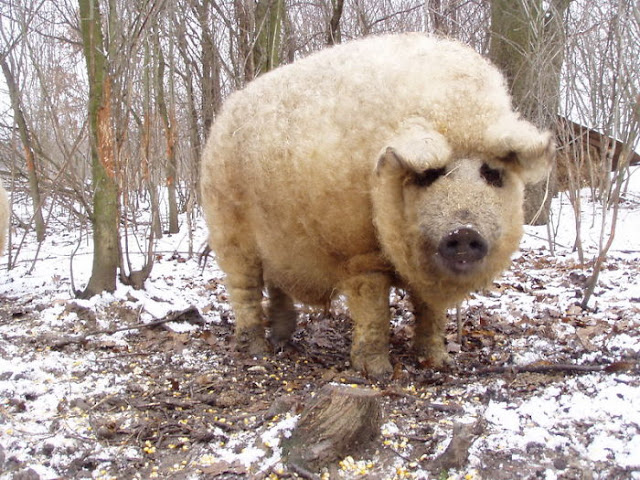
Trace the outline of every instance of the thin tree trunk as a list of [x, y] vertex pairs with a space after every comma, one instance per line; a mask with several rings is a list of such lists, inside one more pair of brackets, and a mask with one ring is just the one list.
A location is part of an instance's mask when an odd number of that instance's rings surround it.
[[344, 4], [344, 0], [331, 0], [332, 8], [332, 16], [330, 20], [329, 27], [329, 31], [327, 41], [327, 45], [332, 45], [341, 43], [341, 34], [340, 23], [343, 11]]
[[[190, 158], [190, 172], [200, 172], [200, 160], [203, 138], [207, 136], [212, 125], [215, 113], [219, 110], [221, 103], [220, 64], [212, 33], [209, 26], [209, 0], [204, 0], [203, 4], [194, 5], [197, 15], [201, 32], [200, 59], [196, 60], [190, 56], [186, 38], [186, 26], [182, 17], [176, 17], [174, 21], [178, 30], [177, 37], [177, 45], [184, 64], [188, 66], [185, 70], [183, 77], [187, 95], [188, 115], [188, 131]], [[187, 221], [191, 221], [192, 211], [191, 206], [199, 202], [198, 177], [197, 173], [183, 179], [190, 182], [188, 189], [189, 193], [186, 201]], [[198, 97], [201, 102], [201, 116], [198, 112], [198, 101], [195, 87], [194, 68], [190, 68], [197, 63], [201, 64], [202, 73], [201, 78], [202, 95]], [[202, 130], [199, 124], [202, 120]]]
[[277, 67], [280, 63], [281, 31], [282, 23], [284, 15], [284, 0], [258, 0], [256, 7], [256, 39], [254, 45], [254, 55], [257, 75], [270, 71]]
[[179, 232], [176, 188], [177, 172], [177, 162], [175, 148], [176, 137], [175, 128], [175, 116], [173, 110], [168, 108], [164, 89], [165, 60], [163, 52], [158, 39], [159, 35], [156, 35], [156, 52], [158, 57], [157, 82], [158, 109], [163, 123], [166, 139], [166, 154], [167, 158], [166, 173], [166, 183], [168, 195], [169, 213], [169, 226], [168, 233], [173, 234]]
[[[221, 90], [220, 67], [217, 50], [214, 44], [213, 36], [210, 25], [209, 6], [211, 0], [204, 0], [202, 4], [197, 7], [198, 19], [202, 37], [200, 46], [201, 50], [201, 58], [202, 80], [201, 84], [202, 90], [201, 103], [203, 131], [204, 135], [208, 135], [210, 129], [214, 119], [215, 114], [220, 108], [222, 101], [220, 93]], [[186, 63], [188, 60], [186, 50], [183, 46], [182, 50]], [[189, 72], [189, 85], [193, 89], [191, 76]], [[238, 27], [242, 32], [243, 25], [239, 24]], [[183, 41], [183, 37], [181, 36], [179, 41]]]
[[142, 177], [143, 183], [148, 192], [150, 197], [152, 221], [151, 225], [152, 235], [158, 239], [162, 238], [162, 227], [159, 208], [159, 203], [157, 189], [151, 171], [152, 170], [150, 149], [152, 133], [151, 134], [152, 112], [151, 87], [151, 54], [148, 42], [145, 47], [145, 66], [143, 78], [144, 98], [144, 117], [141, 124], [141, 151]]
[[243, 0], [234, 0], [234, 6], [236, 17], [236, 21], [238, 28], [238, 35], [237, 39], [238, 45], [238, 53], [240, 66], [235, 76], [236, 80], [236, 86], [238, 88], [252, 80], [256, 75], [256, 70], [254, 54], [254, 49], [252, 49], [252, 34], [255, 22], [251, 8], [250, 2]]
[[39, 243], [44, 241], [46, 233], [45, 224], [42, 213], [42, 208], [34, 149], [32, 145], [31, 135], [24, 116], [22, 108], [22, 103], [19, 89], [5, 56], [2, 60], [1, 65], [8, 88], [14, 115], [14, 120], [17, 125], [24, 150], [30, 190], [34, 211], [33, 215], [36, 231], [36, 238]]
[[89, 83], [89, 101], [88, 110], [90, 127], [92, 176], [94, 192], [93, 204], [94, 208], [92, 220], [94, 246], [92, 272], [87, 288], [77, 295], [87, 298], [105, 291], [111, 292], [115, 290], [119, 255], [118, 220], [119, 216], [118, 189], [116, 178], [115, 157], [110, 100], [110, 80], [108, 70], [108, 59], [105, 54], [99, 6], [99, 0], [79, 0], [80, 25]]

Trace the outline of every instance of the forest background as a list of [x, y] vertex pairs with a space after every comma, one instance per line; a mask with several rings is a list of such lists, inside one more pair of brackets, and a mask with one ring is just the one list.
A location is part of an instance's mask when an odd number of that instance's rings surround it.
[[[537, 125], [557, 131], [559, 169], [533, 193], [528, 219], [547, 226], [529, 227], [511, 268], [489, 290], [472, 295], [459, 310], [458, 325], [449, 324], [447, 340], [456, 365], [451, 373], [423, 369], [408, 354], [412, 318], [402, 292], [392, 292], [392, 355], [400, 376], [379, 397], [387, 421], [364, 459], [346, 457], [327, 468], [341, 478], [492, 478], [638, 478], [640, 444], [638, 406], [638, 190], [637, 155], [639, 111], [640, 5], [636, 0], [430, 0], [426, 1], [162, 0], [0, 0], [0, 177], [11, 198], [12, 216], [0, 293], [0, 478], [295, 478], [301, 470], [282, 464], [280, 442], [294, 426], [296, 414], [327, 383], [367, 385], [348, 368], [350, 322], [339, 301], [328, 311], [302, 310], [295, 351], [255, 360], [234, 354], [232, 315], [220, 272], [211, 261], [203, 273], [195, 258], [207, 234], [198, 208], [198, 163], [207, 132], [227, 95], [269, 70], [339, 42], [385, 32], [420, 31], [459, 39], [492, 59], [506, 73], [517, 108]], [[444, 465], [441, 455], [462, 441], [468, 445], [456, 465]], [[484, 431], [474, 440], [455, 432], [484, 423]], [[547, 203], [557, 190], [551, 211], [535, 206]]]
[[[24, 212], [14, 209], [7, 261], [9, 270], [19, 260], [26, 233], [35, 229], [39, 243], [45, 238], [48, 225], [55, 220], [78, 235], [78, 243], [94, 237], [93, 273], [87, 285], [73, 291], [82, 298], [115, 289], [116, 279], [141, 289], [152, 268], [154, 240], [185, 227], [190, 229], [198, 209], [197, 189], [200, 154], [208, 131], [226, 96], [262, 73], [335, 43], [384, 32], [421, 31], [458, 39], [490, 57], [506, 74], [518, 109], [531, 121], [557, 132], [560, 149], [559, 187], [568, 191], [577, 213], [580, 209], [579, 189], [589, 184], [594, 196], [610, 214], [602, 223], [601, 254], [606, 254], [608, 240], [615, 234], [615, 208], [637, 145], [639, 110], [640, 7], [634, 0], [552, 0], [485, 1], [475, 0], [384, 1], [358, 0], [295, 1], [289, 0], [155, 0], [131, 2], [120, 0], [1, 0], [0, 5], [0, 55], [4, 84], [0, 84], [0, 174], [14, 201], [27, 197], [32, 208]], [[548, 220], [538, 205], [555, 193], [553, 182], [545, 182], [528, 217]], [[187, 226], [178, 224], [179, 212], [187, 212]], [[581, 250], [579, 214], [575, 249]], [[550, 221], [550, 247], [553, 252], [553, 225]]]

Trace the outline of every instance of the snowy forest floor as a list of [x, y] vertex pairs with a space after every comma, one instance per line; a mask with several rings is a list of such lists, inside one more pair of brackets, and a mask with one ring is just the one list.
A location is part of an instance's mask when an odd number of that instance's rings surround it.
[[[0, 277], [0, 480], [165, 478], [169, 479], [296, 478], [308, 476], [281, 462], [281, 443], [295, 425], [302, 407], [329, 382], [367, 388], [370, 382], [348, 367], [351, 322], [341, 300], [334, 302], [330, 312], [302, 307], [292, 348], [268, 358], [245, 358], [234, 351], [233, 317], [219, 271], [212, 260], [202, 271], [197, 256], [187, 256], [187, 232], [159, 239], [154, 268], [143, 291], [119, 285], [116, 292], [84, 300], [75, 299], [70, 288], [69, 261], [77, 240], [67, 229], [52, 227], [34, 266], [36, 243], [26, 244], [18, 265]], [[392, 361], [397, 369], [392, 382], [371, 387], [379, 390], [384, 420], [379, 437], [366, 449], [331, 464], [316, 478], [429, 479], [640, 479], [640, 269], [637, 227], [640, 222], [640, 188], [627, 193], [622, 204], [616, 240], [588, 309], [578, 307], [596, 250], [589, 238], [599, 232], [597, 209], [585, 204], [584, 233], [588, 262], [582, 266], [573, 252], [572, 215], [565, 199], [554, 199], [555, 218], [559, 226], [555, 256], [548, 252], [545, 227], [528, 227], [521, 251], [514, 258], [513, 266], [486, 291], [473, 294], [461, 307], [463, 341], [458, 343], [454, 309], [450, 313], [448, 344], [454, 363], [449, 371], [422, 369], [410, 351], [413, 316], [402, 291], [392, 291]], [[91, 266], [90, 247], [84, 244], [74, 259], [75, 284], [88, 280]], [[207, 229], [201, 221], [195, 226], [195, 248], [203, 245]], [[460, 455], [438, 459], [452, 441], [459, 443]], [[454, 437], [454, 431], [466, 431], [466, 440]]]

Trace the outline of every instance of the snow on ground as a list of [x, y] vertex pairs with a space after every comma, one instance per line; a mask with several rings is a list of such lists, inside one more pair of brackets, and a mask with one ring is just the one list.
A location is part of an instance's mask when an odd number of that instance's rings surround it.
[[[545, 365], [554, 364], [612, 366], [608, 371], [557, 374], [517, 373], [479, 376], [448, 383], [447, 376], [432, 384], [412, 379], [410, 370], [401, 389], [414, 398], [459, 405], [462, 411], [434, 417], [428, 426], [420, 415], [407, 419], [405, 403], [403, 414], [388, 413], [379, 444], [398, 453], [381, 466], [374, 466], [381, 457], [377, 451], [362, 459], [345, 458], [333, 473], [340, 478], [569, 478], [640, 478], [640, 383], [637, 364], [640, 353], [640, 245], [637, 234], [640, 223], [640, 172], [636, 169], [621, 207], [615, 240], [588, 309], [579, 308], [584, 281], [590, 273], [600, 236], [601, 212], [583, 195], [582, 237], [587, 264], [583, 267], [572, 248], [575, 238], [573, 213], [566, 196], [554, 199], [554, 256], [549, 253], [546, 227], [528, 227], [513, 268], [497, 281], [494, 289], [473, 295], [463, 307], [466, 347], [456, 349], [455, 335], [448, 336], [455, 361], [476, 367]], [[289, 414], [265, 423], [248, 414], [244, 419], [245, 429], [229, 434], [218, 415], [208, 424], [214, 440], [195, 444], [192, 439], [171, 440], [192, 456], [167, 467], [157, 455], [156, 444], [139, 437], [115, 442], [118, 432], [135, 431], [129, 405], [117, 403], [105, 411], [105, 405], [124, 395], [148, 399], [161, 381], [176, 388], [177, 379], [152, 372], [153, 366], [176, 365], [195, 376], [211, 371], [230, 372], [229, 361], [214, 349], [196, 349], [188, 339], [198, 338], [216, 344], [205, 335], [207, 329], [232, 319], [218, 268], [213, 261], [203, 270], [188, 252], [190, 243], [197, 250], [203, 247], [207, 229], [199, 218], [190, 239], [185, 223], [179, 233], [157, 241], [156, 263], [143, 291], [119, 284], [116, 291], [86, 300], [73, 299], [69, 266], [78, 238], [63, 225], [53, 224], [38, 254], [31, 237], [22, 245], [17, 266], [0, 277], [0, 367], [0, 480], [19, 478], [205, 478], [278, 477], [281, 470], [279, 443], [295, 424], [297, 416]], [[126, 321], [146, 323], [193, 306], [203, 315], [205, 325], [174, 321], [168, 347], [140, 330], [134, 330], [147, 352], [133, 351], [131, 330], [96, 335], [90, 347], [52, 348], [51, 339], [117, 328]], [[473, 440], [465, 466], [438, 473], [430, 472], [426, 465], [447, 447], [454, 423], [472, 423], [481, 418], [485, 423], [483, 433]], [[72, 260], [75, 288], [82, 288], [91, 274], [90, 244], [85, 238]], [[284, 367], [258, 363], [246, 370], [259, 388], [273, 381]], [[318, 384], [303, 379], [285, 391], [309, 395]], [[224, 379], [232, 391], [238, 377]], [[402, 328], [403, 318], [395, 318], [394, 329]], [[102, 418], [109, 416], [118, 426], [112, 426]], [[334, 365], [340, 372], [346, 365]]]

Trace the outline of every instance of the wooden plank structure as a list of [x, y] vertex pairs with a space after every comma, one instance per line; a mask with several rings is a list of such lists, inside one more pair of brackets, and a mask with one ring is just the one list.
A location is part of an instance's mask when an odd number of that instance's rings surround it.
[[[604, 158], [601, 151], [606, 148], [612, 160], [612, 170], [618, 169], [617, 168], [620, 157], [625, 153], [626, 144], [618, 140], [601, 133], [596, 130], [572, 121], [564, 117], [558, 117], [558, 125], [557, 132], [559, 149], [576, 148], [583, 148], [587, 147], [598, 154], [598, 158]], [[630, 160], [629, 165], [635, 165], [640, 164], [640, 154], [633, 150], [631, 150]]]
[[631, 148], [623, 142], [606, 135], [596, 130], [572, 121], [564, 117], [559, 116], [556, 128], [558, 151], [557, 167], [558, 167], [557, 186], [559, 190], [565, 190], [579, 178], [579, 183], [582, 187], [589, 185], [597, 188], [602, 179], [602, 175], [607, 168], [611, 171], [617, 170], [621, 160], [629, 165], [640, 165], [640, 154]]

